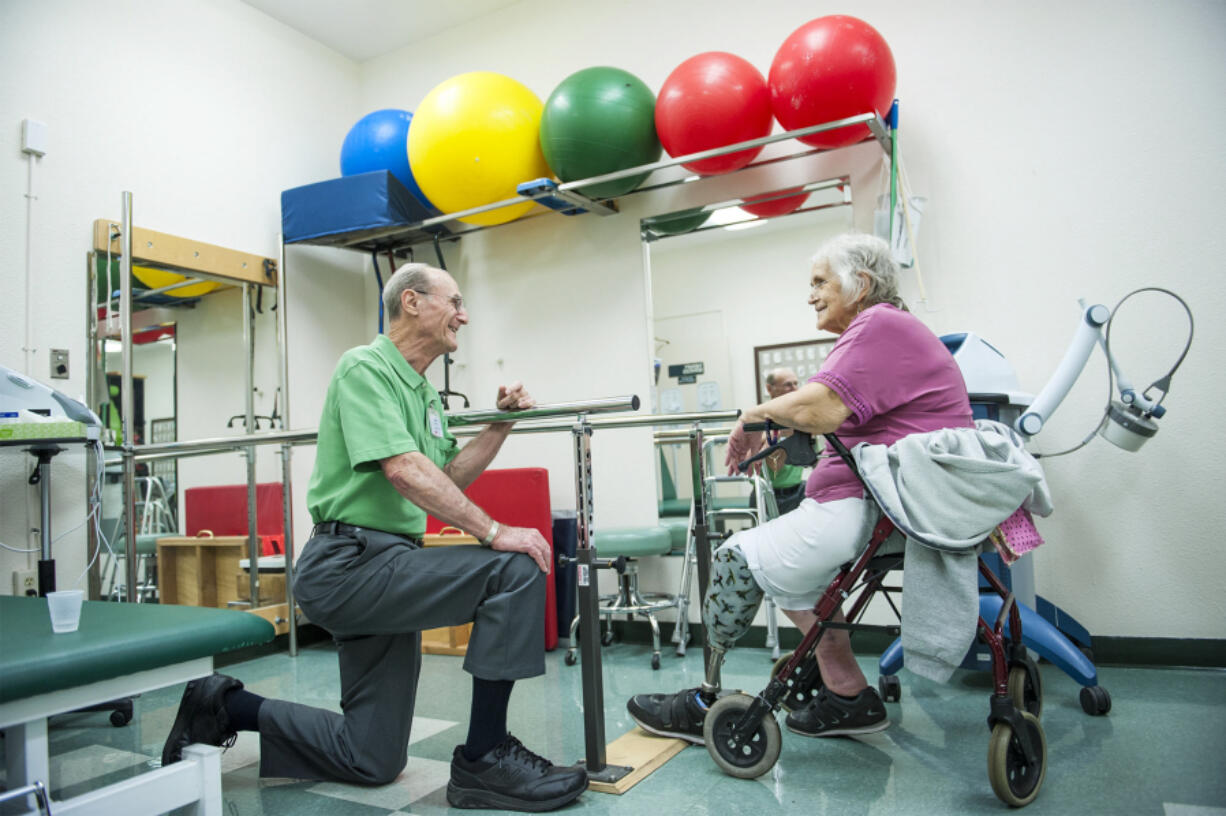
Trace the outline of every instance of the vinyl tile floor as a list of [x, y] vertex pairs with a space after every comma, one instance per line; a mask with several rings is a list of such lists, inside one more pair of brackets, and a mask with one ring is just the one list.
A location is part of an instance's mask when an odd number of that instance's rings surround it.
[[[622, 796], [589, 791], [562, 812], [600, 814], [667, 813], [671, 816], [714, 814], [1000, 814], [1010, 810], [993, 795], [987, 775], [989, 677], [984, 673], [959, 670], [948, 684], [934, 684], [902, 671], [902, 701], [888, 705], [891, 728], [863, 738], [810, 739], [783, 731], [783, 751], [775, 767], [755, 781], [725, 776], [702, 747], [688, 747]], [[1226, 816], [1226, 670], [1100, 667], [1098, 680], [1114, 699], [1108, 716], [1085, 715], [1078, 701], [1079, 686], [1050, 664], [1043, 664], [1044, 704], [1042, 715], [1048, 750], [1046, 781], [1027, 814], [1162, 814], [1166, 816]], [[449, 810], [445, 795], [451, 749], [465, 738], [471, 685], [458, 657], [425, 656], [407, 768], [393, 784], [375, 787], [258, 778], [258, 737], [245, 732], [221, 758], [226, 816], [441, 814]], [[112, 728], [105, 713], [78, 713], [53, 718], [50, 731], [53, 797], [70, 797], [156, 765], [182, 690], [174, 687], [138, 697], [133, 721], [127, 727]], [[548, 654], [546, 675], [517, 683], [511, 701], [509, 728], [531, 748], [562, 764], [584, 757], [581, 667], [564, 665], [562, 649]], [[633, 694], [697, 686], [702, 677], [702, 650], [694, 648], [683, 658], [666, 651], [661, 669], [653, 672], [647, 645], [616, 642], [602, 650], [605, 730], [609, 741], [633, 728], [624, 703]], [[304, 648], [295, 659], [281, 652], [225, 667], [253, 692], [336, 710], [340, 686], [334, 648], [326, 643]], [[730, 652], [723, 674], [726, 688], [762, 689], [772, 663], [767, 650], [747, 648]], [[860, 660], [870, 681], [877, 678], [876, 660]]]

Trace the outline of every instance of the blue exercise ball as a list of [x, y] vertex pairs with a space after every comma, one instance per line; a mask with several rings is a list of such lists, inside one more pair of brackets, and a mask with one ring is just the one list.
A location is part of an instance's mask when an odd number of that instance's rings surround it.
[[407, 147], [407, 136], [413, 114], [408, 111], [397, 109], [381, 109], [368, 114], [360, 119], [349, 131], [345, 138], [341, 149], [340, 166], [342, 177], [381, 170], [387, 170], [401, 182], [419, 202], [432, 212], [437, 212], [417, 183], [411, 171]]

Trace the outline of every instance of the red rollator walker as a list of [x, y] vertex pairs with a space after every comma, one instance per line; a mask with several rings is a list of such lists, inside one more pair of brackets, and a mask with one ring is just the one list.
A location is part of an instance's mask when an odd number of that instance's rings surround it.
[[[889, 595], [901, 589], [883, 584], [886, 574], [903, 566], [903, 553], [886, 542], [898, 529], [885, 515], [876, 525], [870, 540], [854, 562], [844, 564], [813, 609], [818, 621], [805, 635], [794, 652], [778, 659], [766, 687], [757, 694], [735, 693], [716, 700], [705, 717], [704, 736], [708, 752], [723, 771], [735, 777], [754, 779], [774, 767], [782, 748], [781, 728], [774, 714], [781, 708], [788, 711], [805, 706], [821, 682], [815, 654], [818, 643], [827, 630], [876, 631], [898, 636], [901, 626], [868, 625], [860, 622], [870, 600], [880, 591], [896, 614], [899, 610]], [[1022, 639], [1022, 619], [1012, 593], [979, 558], [979, 574], [1003, 600], [994, 622], [978, 617], [977, 636], [990, 650], [994, 687], [987, 721], [991, 732], [988, 750], [988, 775], [993, 791], [1004, 803], [1017, 808], [1033, 802], [1043, 784], [1046, 767], [1046, 740], [1039, 718], [1042, 706], [1042, 685], [1038, 667], [1028, 655]], [[796, 431], [780, 443], [776, 425], [770, 422], [746, 426], [747, 431], [768, 431], [769, 447], [740, 468], [777, 449], [787, 450], [791, 462], [810, 465], [815, 459], [811, 435]], [[832, 433], [824, 438], [863, 483], [863, 479], [848, 448]], [[854, 596], [845, 623], [834, 621], [835, 614]], [[883, 688], [883, 698], [898, 700], [897, 689]], [[897, 685], [897, 676], [882, 677], [884, 685]]]

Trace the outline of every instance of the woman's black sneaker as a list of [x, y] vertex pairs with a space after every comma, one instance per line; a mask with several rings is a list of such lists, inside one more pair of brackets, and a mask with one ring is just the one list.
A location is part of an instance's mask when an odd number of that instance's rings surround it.
[[459, 745], [454, 750], [446, 796], [449, 805], [458, 808], [498, 809], [537, 812], [556, 809], [576, 799], [588, 786], [587, 772], [582, 765], [559, 767], [529, 750], [516, 738], [508, 734], [504, 741], [476, 760], [468, 761]]
[[877, 691], [869, 686], [853, 698], [841, 697], [822, 687], [815, 698], [807, 707], [791, 712], [786, 719], [787, 729], [802, 736], [817, 737], [849, 736], [879, 732], [888, 728], [889, 724], [884, 705]]
[[707, 708], [700, 700], [698, 687], [671, 694], [646, 694], [633, 696], [627, 703], [628, 711], [637, 724], [647, 732], [661, 736], [678, 738], [697, 745], [705, 745], [703, 730]]

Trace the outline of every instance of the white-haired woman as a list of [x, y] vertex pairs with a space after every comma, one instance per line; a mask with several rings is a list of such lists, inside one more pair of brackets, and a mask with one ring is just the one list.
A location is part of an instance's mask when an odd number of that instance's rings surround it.
[[[762, 434], [745, 433], [743, 425], [768, 420], [815, 435], [836, 432], [849, 448], [859, 443], [892, 444], [906, 435], [948, 428], [974, 427], [967, 392], [958, 366], [939, 339], [905, 307], [898, 293], [898, 269], [885, 242], [873, 236], [847, 233], [825, 243], [813, 258], [809, 302], [816, 310], [817, 328], [839, 336], [818, 373], [796, 390], [746, 410], [729, 440], [727, 459], [731, 469], [762, 447]], [[704, 712], [717, 695], [719, 670], [725, 652], [748, 629], [765, 593], [805, 632], [815, 623], [814, 605], [841, 565], [853, 559], [869, 538], [880, 512], [846, 464], [828, 449], [809, 477], [802, 505], [774, 520], [735, 535], [715, 553], [703, 615], [711, 658], [704, 686], [671, 694], [638, 694], [627, 703], [630, 714], [645, 730], [702, 744]], [[809, 737], [868, 733], [888, 728], [884, 705], [856, 663], [846, 630], [828, 630], [819, 642], [817, 657], [823, 684], [810, 704], [787, 715], [788, 729]]]

